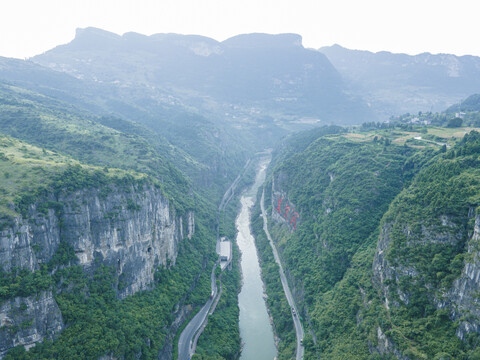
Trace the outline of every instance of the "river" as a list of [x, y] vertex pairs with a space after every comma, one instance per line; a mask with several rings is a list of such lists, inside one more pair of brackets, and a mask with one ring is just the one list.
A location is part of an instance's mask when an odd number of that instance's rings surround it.
[[274, 341], [274, 337], [264, 298], [264, 288], [260, 273], [260, 268], [256, 249], [253, 236], [250, 229], [250, 220], [251, 208], [254, 204], [258, 189], [263, 183], [265, 179], [265, 171], [271, 158], [263, 158], [259, 160], [255, 182], [252, 186], [241, 198], [241, 209], [236, 221], [237, 235], [236, 240], [241, 252], [241, 265], [243, 280], [242, 288], [239, 295], [240, 321], [240, 333], [243, 345], [240, 360], [273, 360], [276, 356], [276, 349]]

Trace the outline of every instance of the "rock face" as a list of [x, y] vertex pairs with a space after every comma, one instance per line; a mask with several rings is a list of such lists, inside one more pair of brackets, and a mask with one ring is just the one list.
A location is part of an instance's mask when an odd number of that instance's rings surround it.
[[286, 224], [290, 231], [295, 231], [300, 219], [300, 214], [296, 211], [296, 207], [290, 200], [287, 193], [283, 191], [281, 185], [282, 181], [286, 181], [287, 177], [284, 173], [278, 175], [278, 179], [272, 178], [272, 210], [271, 215], [273, 220], [279, 223]]
[[[195, 232], [194, 214], [191, 210], [179, 217], [161, 190], [152, 185], [131, 186], [127, 188], [111, 187], [108, 192], [96, 189], [84, 190], [56, 197], [52, 194], [49, 199], [52, 208], [41, 212], [41, 204], [31, 204], [26, 219], [19, 216], [13, 220], [13, 224], [0, 231], [0, 263], [5, 271], [9, 271], [14, 267], [26, 268], [31, 271], [39, 269], [40, 264], [48, 262], [55, 252], [61, 241], [65, 241], [73, 247], [80, 263], [88, 273], [100, 265], [114, 266], [117, 270], [118, 282], [118, 296], [122, 298], [150, 287], [154, 279], [155, 267], [160, 265], [169, 266], [176, 262], [178, 243], [185, 237], [191, 237]], [[0, 343], [0, 356], [10, 347], [20, 344], [30, 345], [46, 337], [50, 337], [60, 331], [63, 326], [59, 309], [50, 292], [37, 297], [17, 298], [0, 306], [0, 318], [3, 325], [23, 323], [25, 328], [11, 334], [7, 330], [3, 330]], [[28, 325], [25, 315], [13, 310], [22, 303], [27, 303], [26, 313], [31, 314], [32, 323]]]
[[[430, 294], [436, 309], [448, 309], [452, 321], [460, 321], [456, 334], [464, 341], [466, 334], [474, 332], [480, 333], [480, 327], [479, 323], [480, 315], [479, 299], [478, 294], [480, 290], [480, 246], [480, 216], [476, 215], [474, 219], [474, 231], [469, 235], [467, 251], [463, 268], [460, 276], [454, 281], [449, 289], [431, 289]], [[392, 246], [392, 231], [394, 224], [386, 223], [382, 227], [373, 264], [374, 282], [382, 292], [384, 300], [384, 306], [388, 309], [409, 304], [409, 294], [402, 292], [397, 285], [403, 278], [413, 282], [421, 275], [421, 271], [407, 264], [392, 264], [388, 259], [387, 253]], [[454, 224], [447, 216], [442, 216], [439, 220], [443, 227], [447, 227], [458, 230], [450, 232], [439, 232], [422, 226], [422, 242], [440, 243], [454, 246], [464, 236], [458, 229], [458, 224]], [[397, 358], [401, 358], [393, 343], [384, 335], [382, 329], [378, 328], [378, 340], [379, 345], [376, 350], [381, 354], [393, 353]], [[410, 246], [415, 246], [415, 242], [407, 224], [404, 225], [404, 233]], [[471, 208], [469, 218], [473, 217]], [[393, 291], [399, 296], [394, 296]], [[391, 298], [400, 299], [395, 301]]]
[[24, 298], [19, 297], [10, 300], [0, 305], [0, 358], [2, 358], [11, 347], [19, 345], [24, 345], [26, 349], [34, 346], [36, 342], [41, 341], [45, 338], [52, 339], [63, 329], [64, 325], [61, 313], [55, 301], [51, 292], [43, 292], [36, 296], [32, 296]]
[[480, 230], [480, 217], [478, 214], [475, 218], [474, 232], [468, 244], [467, 260], [465, 266], [459, 279], [454, 282], [452, 288], [448, 294], [446, 303], [452, 306], [454, 320], [461, 319], [457, 333], [457, 335], [463, 340], [466, 334], [473, 332], [480, 333], [480, 326], [479, 322], [480, 316], [479, 298], [478, 295], [480, 288], [480, 254], [479, 250]]

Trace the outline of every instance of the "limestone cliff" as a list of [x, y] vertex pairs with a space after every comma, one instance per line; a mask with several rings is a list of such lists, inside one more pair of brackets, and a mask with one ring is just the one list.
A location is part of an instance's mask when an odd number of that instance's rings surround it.
[[0, 305], [0, 358], [2, 358], [11, 347], [19, 345], [24, 345], [26, 349], [34, 346], [36, 342], [41, 341], [45, 338], [52, 340], [64, 327], [61, 313], [55, 301], [51, 292], [43, 292], [35, 296], [30, 296], [25, 298], [17, 297]]
[[[436, 227], [423, 225], [414, 230], [409, 223], [395, 223], [386, 222], [382, 227], [373, 264], [374, 282], [377, 288], [381, 290], [385, 307], [388, 312], [393, 308], [407, 308], [411, 302], [418, 302], [418, 294], [411, 293], [413, 288], [425, 288], [427, 292], [426, 296], [437, 310], [444, 309], [452, 322], [458, 320], [457, 335], [460, 339], [465, 340], [465, 334], [473, 332], [480, 332], [479, 320], [480, 316], [478, 293], [480, 289], [480, 285], [478, 281], [480, 277], [479, 243], [480, 233], [480, 215], [475, 217], [474, 233], [467, 231], [468, 227], [464, 226], [465, 222], [445, 215], [439, 217]], [[413, 261], [400, 261], [392, 256], [392, 250], [400, 245], [394, 243], [394, 238], [398, 238], [399, 230], [405, 241], [402, 246], [420, 251], [421, 247], [429, 244], [433, 244], [447, 248], [456, 249], [463, 241], [462, 239], [468, 238], [468, 250], [464, 257], [463, 268], [460, 276], [446, 287], [445, 283], [435, 284], [430, 283], [426, 270]], [[403, 357], [394, 344], [382, 331], [386, 330], [378, 327], [378, 346], [376, 350], [383, 355], [394, 353], [396, 358], [403, 359], [409, 357]], [[438, 260], [434, 257], [429, 267], [435, 267]], [[468, 218], [473, 220], [473, 209], [470, 209]]]
[[[5, 271], [10, 271], [14, 268], [25, 268], [31, 271], [38, 270], [42, 263], [47, 263], [53, 256], [61, 241], [65, 241], [74, 248], [79, 262], [87, 272], [92, 272], [99, 265], [115, 266], [118, 278], [118, 296], [122, 298], [150, 287], [154, 279], [154, 273], [157, 266], [171, 266], [176, 262], [178, 244], [185, 237], [191, 237], [195, 231], [194, 212], [188, 211], [180, 217], [160, 189], [152, 185], [132, 185], [126, 186], [111, 185], [108, 189], [86, 189], [69, 193], [57, 194], [47, 194], [49, 207], [37, 202], [29, 206], [27, 216], [18, 216], [0, 232], [0, 263]], [[13, 299], [0, 305], [0, 357], [11, 347], [21, 344], [29, 346], [46, 337], [54, 337], [63, 327], [62, 317], [51, 291], [34, 296]]]
[[272, 179], [272, 191], [271, 200], [272, 210], [271, 215], [274, 221], [285, 224], [289, 229], [291, 231], [295, 231], [300, 219], [300, 215], [295, 206], [289, 198], [287, 192], [283, 190], [282, 182], [287, 180], [287, 175], [283, 173], [277, 174], [277, 182], [274, 176]]
[[455, 320], [459, 320], [459, 326], [457, 330], [457, 336], [464, 340], [466, 334], [473, 332], [480, 333], [480, 309], [479, 305], [480, 301], [479, 297], [480, 285], [479, 281], [480, 277], [480, 217], [478, 214], [475, 218], [474, 232], [468, 244], [468, 251], [464, 267], [461, 275], [454, 283], [448, 294], [443, 302], [438, 305], [443, 306], [449, 305], [452, 310], [452, 316]]

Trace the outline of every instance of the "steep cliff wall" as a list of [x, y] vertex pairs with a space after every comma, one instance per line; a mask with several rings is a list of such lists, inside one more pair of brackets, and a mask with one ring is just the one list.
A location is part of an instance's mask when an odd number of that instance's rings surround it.
[[14, 298], [0, 305], [0, 358], [2, 358], [11, 347], [23, 344], [27, 350], [37, 342], [41, 341], [45, 338], [51, 340], [63, 329], [64, 325], [61, 313], [57, 305], [51, 292], [47, 291], [34, 296]]
[[[180, 217], [159, 188], [149, 184], [144, 185], [133, 184], [121, 187], [114, 185], [101, 189], [86, 189], [68, 193], [50, 194], [41, 202], [35, 202], [29, 206], [27, 214], [15, 217], [12, 223], [4, 227], [0, 234], [0, 263], [6, 273], [16, 268], [23, 268], [33, 272], [51, 260], [62, 241], [73, 247], [79, 262], [87, 272], [91, 272], [100, 265], [114, 266], [118, 279], [118, 296], [122, 298], [150, 287], [154, 279], [155, 267], [160, 266], [170, 266], [175, 264], [179, 242], [185, 237], [191, 237], [195, 230], [194, 212], [188, 211]], [[0, 357], [10, 347], [21, 344], [30, 345], [46, 337], [52, 338], [63, 328], [63, 322], [60, 312], [50, 291], [39, 295], [13, 299], [0, 305], [1, 336], [0, 347]], [[21, 304], [27, 304], [27, 309], [19, 311]]]
[[459, 325], [456, 333], [462, 340], [466, 340], [466, 335], [473, 332], [480, 333], [480, 299], [478, 295], [480, 290], [480, 284], [479, 282], [480, 276], [480, 217], [478, 214], [475, 218], [474, 232], [468, 244], [468, 251], [465, 257], [465, 265], [459, 278], [455, 280], [452, 287], [443, 301], [438, 304], [440, 306], [449, 306], [452, 310], [453, 319], [459, 320]]
[[[268, 187], [273, 220], [271, 230], [283, 258], [285, 270], [296, 287], [305, 291], [295, 293], [313, 336], [307, 332], [304, 340], [306, 357], [336, 359], [350, 358], [355, 359], [391, 358], [400, 359], [469, 359], [480, 358], [480, 193], [480, 133], [473, 131], [451, 149], [412, 149], [407, 146], [400, 147], [386, 142], [380, 148], [378, 141], [358, 143], [331, 137], [318, 139], [296, 154], [285, 156], [286, 160], [277, 163], [271, 174], [272, 187]], [[290, 213], [294, 203], [297, 211], [302, 216], [294, 232], [287, 228], [286, 210]]]
[[438, 157], [432, 164], [421, 171], [410, 186], [403, 191], [393, 202], [381, 222], [380, 233], [373, 262], [373, 281], [385, 310], [384, 317], [380, 322], [378, 344], [385, 338], [391, 343], [389, 349], [377, 349], [381, 354], [394, 353], [398, 357], [397, 350], [406, 358], [445, 358], [466, 359], [480, 354], [477, 350], [478, 336], [480, 332], [478, 300], [480, 270], [478, 256], [478, 244], [480, 224], [480, 217], [475, 215], [480, 189], [478, 174], [479, 157], [461, 156]]
[[295, 231], [300, 219], [300, 215], [295, 206], [291, 201], [288, 196], [286, 192], [281, 189], [285, 187], [284, 183], [282, 187], [282, 181], [285, 181], [287, 177], [285, 173], [277, 174], [277, 182], [276, 178], [272, 178], [271, 203], [272, 210], [271, 215], [276, 222], [286, 224], [290, 231]]
[[[342, 138], [319, 138], [302, 151], [277, 164], [272, 174], [269, 191], [272, 220], [270, 230], [276, 242], [283, 261], [286, 273], [308, 330], [304, 338], [306, 357], [336, 359], [348, 357], [363, 358], [370, 356], [369, 340], [373, 331], [370, 326], [375, 320], [364, 321], [374, 307], [371, 301], [371, 274], [365, 275], [373, 259], [371, 246], [376, 240], [376, 229], [389, 204], [402, 189], [405, 180], [403, 168], [405, 160], [415, 151], [396, 146], [385, 146], [375, 143], [361, 143]], [[365, 256], [371, 256], [369, 265], [365, 265]], [[390, 344], [386, 338], [382, 343], [386, 349]], [[380, 329], [381, 336], [386, 337], [385, 332]]]

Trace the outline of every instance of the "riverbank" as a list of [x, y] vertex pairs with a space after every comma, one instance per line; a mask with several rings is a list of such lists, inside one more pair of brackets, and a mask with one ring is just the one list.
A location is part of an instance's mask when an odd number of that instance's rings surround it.
[[[259, 201], [252, 210], [252, 232], [255, 238], [255, 242], [260, 262], [262, 278], [265, 284], [265, 290], [267, 294], [267, 306], [273, 320], [273, 326], [276, 338], [277, 338], [278, 360], [289, 360], [295, 357], [296, 347], [296, 337], [294, 325], [291, 315], [291, 310], [287, 300], [283, 291], [281, 280], [279, 274], [280, 269], [275, 260], [273, 252], [263, 228], [263, 220], [261, 216], [261, 210]], [[261, 199], [261, 191], [258, 192], [257, 201]]]
[[271, 157], [264, 157], [259, 160], [255, 182], [243, 195], [240, 202], [242, 206], [236, 221], [237, 235], [236, 240], [242, 254], [241, 258], [242, 280], [243, 280], [242, 289], [238, 297], [240, 312], [240, 334], [243, 345], [240, 359], [245, 360], [257, 359], [258, 360], [271, 360], [275, 358], [277, 352], [272, 328], [264, 297], [265, 295], [263, 282], [261, 278], [260, 269], [257, 252], [255, 245], [254, 239], [251, 233], [251, 211], [256, 199], [256, 193], [265, 180], [265, 172]]

